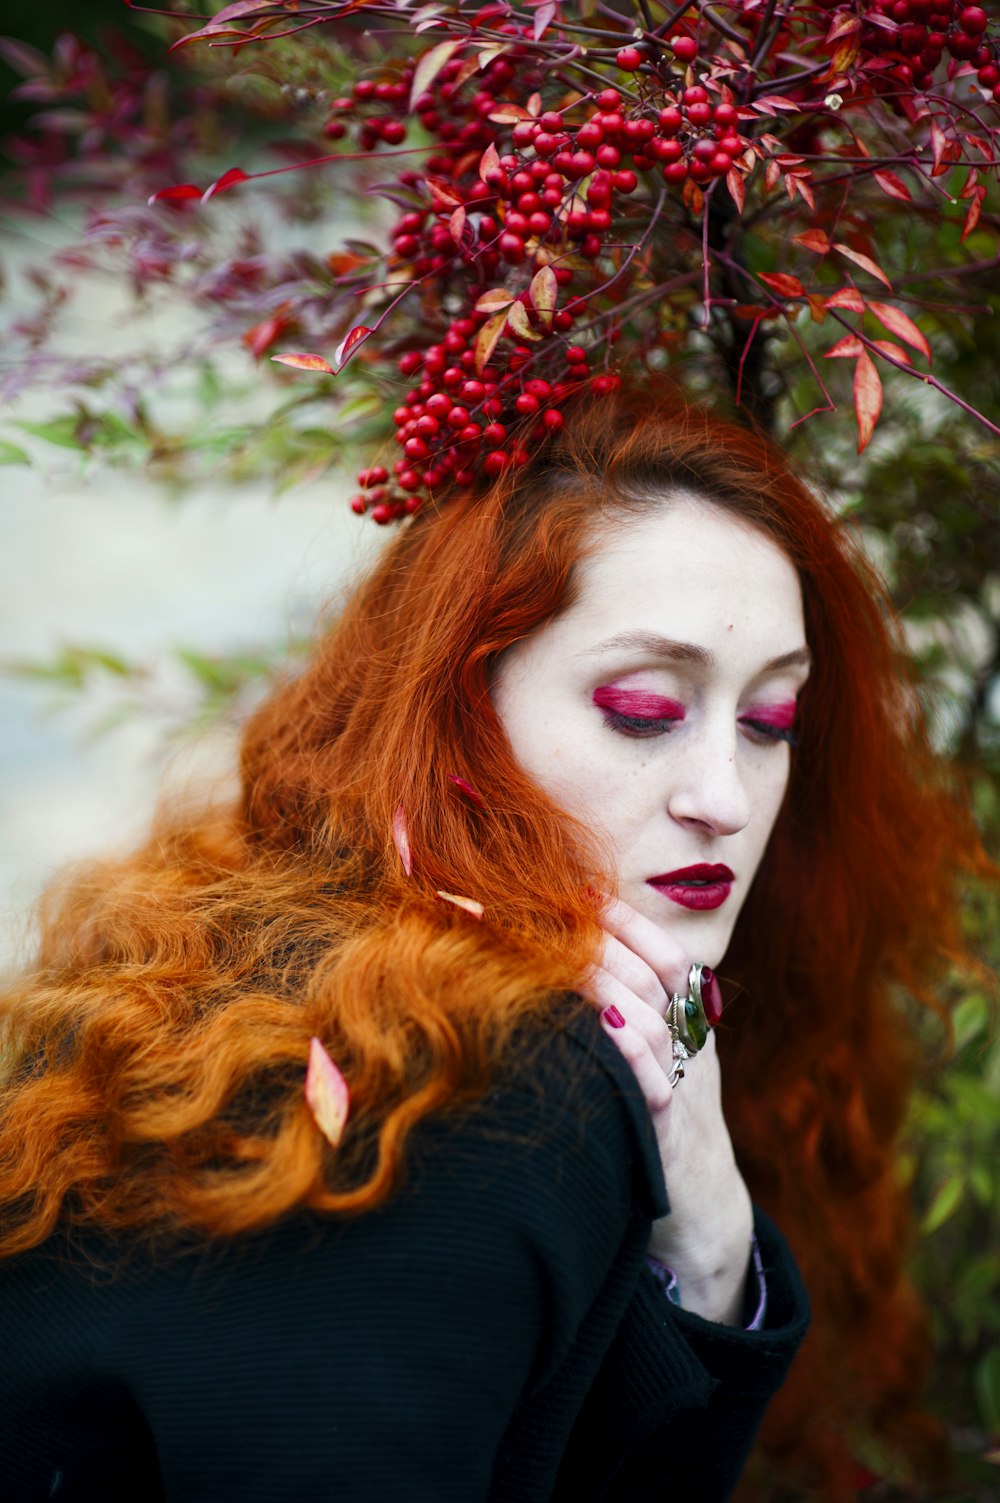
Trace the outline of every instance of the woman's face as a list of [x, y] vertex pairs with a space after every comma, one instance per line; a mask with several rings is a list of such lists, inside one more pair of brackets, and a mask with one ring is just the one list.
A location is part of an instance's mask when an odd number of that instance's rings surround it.
[[504, 654], [497, 667], [492, 697], [518, 762], [560, 807], [609, 841], [616, 858], [620, 897], [670, 932], [692, 957], [714, 966], [721, 960], [775, 822], [789, 777], [791, 727], [797, 693], [807, 676], [808, 660], [799, 577], [789, 559], [765, 534], [710, 503], [679, 493], [657, 510], [613, 524], [594, 553], [579, 565], [577, 598], [570, 608]]

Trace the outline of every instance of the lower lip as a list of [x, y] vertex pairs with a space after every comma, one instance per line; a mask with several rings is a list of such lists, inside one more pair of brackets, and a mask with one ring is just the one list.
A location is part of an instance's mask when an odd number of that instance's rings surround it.
[[675, 903], [690, 910], [701, 911], [716, 909], [726, 901], [730, 894], [732, 884], [727, 882], [715, 882], [698, 886], [676, 883], [665, 883], [649, 882], [648, 884]]

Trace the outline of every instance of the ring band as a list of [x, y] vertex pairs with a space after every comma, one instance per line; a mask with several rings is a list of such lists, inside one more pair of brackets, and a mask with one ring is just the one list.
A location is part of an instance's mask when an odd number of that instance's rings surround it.
[[668, 1078], [669, 1085], [673, 1086], [684, 1077], [684, 1062], [702, 1048], [707, 1040], [709, 1027], [718, 1022], [722, 1012], [721, 993], [717, 979], [709, 967], [701, 963], [693, 963], [688, 974], [688, 991], [686, 995], [672, 994], [664, 1017], [672, 1038], [673, 1068]]

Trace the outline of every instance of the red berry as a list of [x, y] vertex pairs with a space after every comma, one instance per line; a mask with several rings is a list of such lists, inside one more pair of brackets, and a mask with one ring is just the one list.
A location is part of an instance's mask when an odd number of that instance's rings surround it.
[[633, 192], [638, 183], [638, 178], [635, 172], [628, 169], [623, 169], [614, 173], [613, 184], [616, 191], [627, 194]]
[[367, 100], [374, 97], [375, 89], [375, 84], [373, 80], [367, 79], [360, 79], [354, 83], [352, 91], [355, 100]]
[[460, 406], [456, 405], [450, 409], [447, 415], [448, 425], [456, 429], [461, 429], [468, 423], [469, 417], [467, 410]]
[[400, 358], [398, 363], [400, 372], [405, 376], [411, 376], [419, 370], [423, 362], [423, 357], [420, 351], [406, 351]]
[[604, 129], [597, 121], [590, 121], [583, 125], [577, 132], [576, 138], [577, 146], [584, 149], [592, 149], [600, 146], [604, 139]]
[[602, 110], [613, 110], [617, 108], [621, 101], [621, 95], [617, 90], [610, 88], [604, 88], [596, 95], [596, 102]]
[[680, 110], [673, 106], [667, 106], [659, 112], [658, 121], [662, 130], [667, 134], [676, 134], [680, 129], [683, 123], [683, 116]]
[[492, 422], [483, 429], [482, 438], [490, 448], [500, 448], [507, 436], [506, 428], [498, 422]]
[[542, 420], [546, 428], [552, 431], [557, 431], [563, 427], [565, 421], [564, 416], [560, 410], [552, 408], [546, 411]]
[[617, 54], [616, 60], [619, 67], [624, 71], [634, 72], [640, 68], [643, 62], [643, 55], [634, 47], [624, 47]]
[[515, 400], [515, 408], [518, 413], [523, 416], [530, 416], [534, 414], [538, 411], [540, 404], [538, 398], [526, 392], [522, 392]]
[[341, 121], [333, 120], [329, 120], [325, 125], [323, 129], [324, 136], [329, 139], [340, 139], [344, 137], [346, 133], [346, 127]]
[[525, 258], [526, 253], [524, 240], [518, 235], [508, 231], [501, 235], [498, 242], [498, 248], [502, 258], [512, 264], [520, 264]]
[[415, 491], [419, 489], [421, 484], [420, 478], [417, 472], [411, 468], [407, 468], [398, 474], [397, 478], [397, 482], [400, 488], [406, 491]]
[[551, 228], [551, 216], [539, 209], [528, 216], [529, 229], [532, 234], [543, 238]]
[[612, 168], [617, 167], [621, 159], [621, 154], [617, 148], [609, 143], [605, 143], [598, 147], [595, 154], [596, 161], [602, 168]]
[[483, 469], [490, 476], [497, 477], [505, 470], [510, 461], [507, 453], [501, 449], [495, 449], [486, 456], [483, 462]]
[[538, 122], [543, 130], [557, 132], [564, 130], [562, 116], [559, 112], [550, 110], [543, 113], [539, 118]]
[[590, 214], [590, 225], [592, 230], [599, 233], [604, 233], [610, 228], [612, 221], [612, 216], [610, 210], [603, 208], [594, 208]]
[[713, 114], [712, 107], [706, 102], [697, 101], [688, 105], [686, 112], [689, 121], [692, 125], [701, 126], [709, 124]]
[[978, 82], [984, 87], [992, 89], [1000, 82], [1000, 68], [994, 63], [990, 62], [983, 66], [979, 71], [977, 75]]
[[973, 36], [978, 36], [985, 32], [988, 26], [988, 17], [986, 11], [981, 6], [968, 6], [961, 10], [958, 17], [958, 22], [963, 32]]
[[383, 141], [391, 145], [398, 145], [406, 139], [407, 129], [403, 121], [395, 119], [390, 119], [382, 122], [380, 129], [380, 133]]
[[591, 386], [592, 391], [598, 395], [608, 394], [619, 389], [621, 382], [618, 376], [611, 374], [603, 374], [593, 379]]
[[551, 156], [558, 148], [558, 139], [555, 135], [541, 130], [534, 138], [533, 147], [537, 155], [543, 157]]
[[662, 173], [664, 180], [669, 184], [676, 184], [685, 181], [688, 175], [687, 163], [682, 160], [663, 165]]
[[651, 140], [655, 132], [655, 125], [653, 121], [647, 118], [626, 120], [624, 130], [627, 141], [631, 144], [644, 144]]
[[704, 103], [708, 101], [708, 94], [704, 87], [697, 85], [692, 85], [684, 89], [683, 94], [683, 100], [686, 105], [698, 103]]
[[587, 358], [587, 353], [585, 349], [578, 345], [569, 345], [565, 352], [567, 361], [571, 364], [577, 364], [586, 362]]
[[542, 378], [531, 378], [524, 383], [524, 391], [538, 398], [543, 400], [549, 397], [552, 389], [550, 383], [546, 380]]
[[675, 55], [681, 62], [691, 63], [698, 54], [698, 45], [693, 38], [681, 34], [670, 39], [669, 44]]
[[735, 125], [738, 120], [738, 112], [734, 104], [722, 101], [713, 108], [713, 119], [717, 125]]
[[695, 158], [702, 161], [709, 161], [715, 153], [716, 149], [716, 142], [710, 138], [701, 138], [695, 142], [692, 148], [692, 153]]
[[650, 145], [650, 154], [662, 162], [674, 162], [680, 160], [683, 154], [682, 144], [675, 138], [656, 138]]
[[355, 495], [350, 502], [351, 509], [356, 514], [360, 515], [364, 514], [367, 508], [367, 502], [365, 497], [361, 495]]

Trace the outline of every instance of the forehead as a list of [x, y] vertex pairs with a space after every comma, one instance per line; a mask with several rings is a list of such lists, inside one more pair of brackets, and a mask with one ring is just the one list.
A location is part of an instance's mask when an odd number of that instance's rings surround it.
[[637, 516], [618, 513], [598, 526], [575, 573], [573, 602], [560, 621], [574, 633], [589, 636], [620, 634], [624, 630], [654, 630], [688, 642], [711, 636], [706, 646], [718, 645], [720, 634], [751, 647], [758, 643], [770, 650], [778, 637], [785, 652], [805, 642], [801, 591], [796, 568], [778, 544], [759, 528], [721, 506], [687, 494], [677, 494]]

